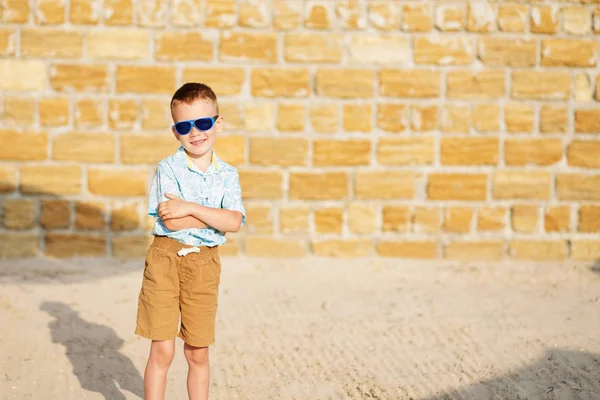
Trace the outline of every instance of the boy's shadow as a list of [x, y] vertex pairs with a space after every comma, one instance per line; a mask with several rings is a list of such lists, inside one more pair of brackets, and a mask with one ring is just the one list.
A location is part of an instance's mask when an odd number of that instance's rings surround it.
[[119, 388], [126, 390], [142, 398], [144, 397], [143, 380], [131, 360], [119, 352], [119, 348], [123, 345], [124, 341], [109, 327], [85, 321], [74, 310], [64, 303], [56, 302], [44, 302], [39, 308], [56, 319], [49, 324], [53, 342], [62, 344], [66, 349], [66, 354], [73, 366], [73, 371], [84, 389], [102, 394], [108, 400], [126, 400]]

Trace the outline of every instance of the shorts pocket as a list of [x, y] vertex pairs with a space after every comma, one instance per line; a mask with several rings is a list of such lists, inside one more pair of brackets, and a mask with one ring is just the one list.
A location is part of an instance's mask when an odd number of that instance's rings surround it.
[[155, 246], [151, 246], [148, 251], [146, 257], [145, 262], [144, 275], [144, 279], [153, 283], [157, 284], [160, 277], [157, 273], [163, 270], [168, 269], [169, 266], [167, 253], [162, 249]]

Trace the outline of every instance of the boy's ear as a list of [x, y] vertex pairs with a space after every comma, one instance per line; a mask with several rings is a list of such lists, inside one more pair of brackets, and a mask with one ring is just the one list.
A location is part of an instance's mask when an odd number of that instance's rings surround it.
[[224, 126], [224, 117], [220, 116], [219, 116], [215, 124], [215, 128], [217, 133], [220, 133], [222, 130]]

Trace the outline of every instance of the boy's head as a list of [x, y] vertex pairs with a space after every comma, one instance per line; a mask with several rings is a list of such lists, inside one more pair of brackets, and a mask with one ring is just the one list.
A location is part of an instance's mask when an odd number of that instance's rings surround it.
[[223, 119], [219, 114], [219, 109], [216, 95], [210, 87], [204, 84], [191, 82], [185, 84], [175, 92], [172, 98], [170, 107], [172, 116], [174, 123], [172, 130], [176, 138], [190, 155], [200, 157], [212, 151], [216, 138], [216, 134], [222, 131]]

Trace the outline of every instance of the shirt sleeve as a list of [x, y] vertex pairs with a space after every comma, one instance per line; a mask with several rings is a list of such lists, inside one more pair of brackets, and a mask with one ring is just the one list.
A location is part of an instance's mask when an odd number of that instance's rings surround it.
[[182, 198], [180, 189], [174, 174], [172, 170], [167, 165], [159, 164], [153, 179], [149, 190], [148, 209], [147, 214], [152, 217], [158, 217], [157, 210], [159, 203], [169, 200], [165, 196], [166, 193], [170, 193], [180, 198]]
[[246, 221], [246, 211], [243, 205], [242, 198], [242, 192], [239, 177], [239, 173], [236, 171], [227, 181], [224, 196], [222, 202], [222, 208], [240, 212], [243, 216], [242, 221], [242, 226]]

